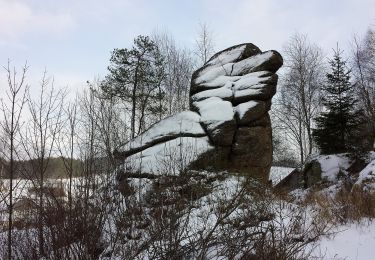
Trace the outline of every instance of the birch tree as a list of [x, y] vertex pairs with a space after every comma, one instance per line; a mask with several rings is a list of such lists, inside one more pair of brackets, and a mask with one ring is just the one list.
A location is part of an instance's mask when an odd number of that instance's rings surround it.
[[314, 144], [312, 135], [313, 119], [317, 114], [321, 107], [321, 93], [320, 88], [324, 81], [323, 58], [322, 50], [316, 45], [309, 42], [307, 36], [302, 34], [294, 34], [287, 43], [284, 48], [285, 70], [281, 79], [280, 90], [276, 102], [275, 110], [274, 114], [288, 135], [291, 142], [298, 150], [301, 164], [303, 164], [306, 158], [312, 153]]

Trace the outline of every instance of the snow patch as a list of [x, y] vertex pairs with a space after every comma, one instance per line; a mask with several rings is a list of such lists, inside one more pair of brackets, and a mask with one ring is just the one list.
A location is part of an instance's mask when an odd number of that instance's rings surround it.
[[343, 172], [350, 166], [350, 160], [347, 156], [347, 154], [335, 154], [333, 155], [319, 156], [318, 161], [320, 163], [322, 172], [322, 178], [327, 180], [333, 182], [337, 181], [338, 174], [340, 171]]
[[219, 125], [227, 121], [233, 120], [234, 116], [234, 110], [231, 102], [222, 100], [221, 98], [215, 97], [211, 97], [201, 101], [193, 103], [198, 109], [201, 116], [201, 121], [204, 123], [209, 125], [210, 129], [214, 129]]
[[242, 103], [237, 106], [236, 105], [236, 110], [238, 114], [241, 120], [246, 113], [246, 112], [254, 108], [258, 105], [259, 105], [259, 102], [253, 101], [247, 101], [249, 102]]
[[232, 84], [241, 78], [241, 76], [224, 76], [222, 75], [210, 81], [204, 83], [203, 86], [207, 88], [218, 88], [229, 85], [229, 88], [231, 88]]
[[[211, 82], [218, 78], [222, 76], [230, 76], [232, 71], [233, 63], [228, 63], [218, 67], [209, 67], [205, 69], [204, 69], [200, 72], [198, 77], [195, 80], [195, 84], [202, 84], [207, 82]], [[223, 78], [220, 78], [219, 81], [223, 81]]]
[[[198, 101], [211, 97], [218, 97], [224, 99], [228, 99], [232, 97], [233, 93], [231, 89], [226, 86], [223, 87], [215, 89], [212, 89], [200, 92], [196, 94], [191, 97], [193, 101]], [[231, 86], [231, 83], [230, 84]]]
[[262, 65], [265, 61], [267, 61], [274, 55], [272, 51], [268, 51], [263, 53], [262, 53], [248, 58], [240, 61], [234, 64], [232, 74], [230, 75], [242, 75], [246, 73], [251, 72], [256, 70], [258, 66]]
[[191, 111], [185, 111], [178, 114], [168, 117], [152, 126], [146, 131], [141, 135], [130, 141], [123, 146], [120, 151], [127, 151], [132, 149], [136, 149], [146, 145], [158, 139], [162, 138], [166, 136], [176, 136], [179, 134], [183, 134], [187, 133], [193, 135], [206, 135], [200, 124], [200, 115], [195, 112]]
[[235, 62], [242, 54], [246, 47], [246, 44], [244, 44], [230, 50], [226, 51], [222, 53], [216, 57], [210, 60], [207, 64], [211, 66], [215, 66], [228, 63]]
[[272, 166], [270, 170], [269, 180], [273, 181], [272, 182], [273, 187], [274, 186], [291, 173], [295, 168], [287, 167]]
[[236, 90], [241, 90], [250, 88], [255, 85], [258, 85], [261, 81], [265, 81], [271, 78], [272, 77], [265, 77], [265, 76], [270, 73], [267, 71], [262, 71], [258, 72], [255, 72], [247, 74], [243, 76], [238, 80], [234, 83], [233, 89]]
[[373, 221], [360, 225], [356, 224], [349, 224], [345, 226], [341, 226], [335, 235], [331, 237], [322, 238], [319, 243], [319, 247], [315, 248], [312, 255], [319, 259], [325, 260], [332, 259], [352, 259], [369, 260], [374, 259], [375, 231], [375, 222]]
[[177, 175], [189, 165], [193, 161], [199, 158], [200, 155], [213, 148], [209, 143], [208, 137], [202, 137], [198, 138], [190, 137], [180, 137], [167, 142], [155, 145], [140, 152], [126, 158], [123, 165], [125, 171], [137, 172], [154, 174], [158, 175], [162, 174]]
[[234, 92], [234, 96], [235, 100], [237, 98], [248, 97], [249, 99], [259, 95], [263, 94], [264, 90], [271, 87], [265, 84], [258, 84], [256, 85], [255, 85], [246, 89], [238, 90]]
[[372, 160], [359, 174], [359, 176], [355, 184], [358, 185], [363, 185], [365, 189], [371, 190], [375, 190], [375, 160]]

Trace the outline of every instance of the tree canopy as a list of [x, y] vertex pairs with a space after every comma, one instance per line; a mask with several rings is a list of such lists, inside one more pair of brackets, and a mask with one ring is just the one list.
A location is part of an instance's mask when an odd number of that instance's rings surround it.
[[[164, 91], [161, 84], [165, 75], [163, 64], [163, 57], [160, 52], [158, 46], [147, 36], [140, 35], [134, 40], [134, 44], [132, 48], [114, 49], [110, 59], [109, 73], [106, 78], [101, 87], [105, 94], [110, 97], [117, 96], [128, 103], [131, 111], [131, 137], [133, 138], [143, 130], [147, 113], [149, 112], [153, 114], [161, 112], [164, 109], [161, 101], [164, 95]], [[138, 122], [138, 130], [136, 130], [136, 119]]]

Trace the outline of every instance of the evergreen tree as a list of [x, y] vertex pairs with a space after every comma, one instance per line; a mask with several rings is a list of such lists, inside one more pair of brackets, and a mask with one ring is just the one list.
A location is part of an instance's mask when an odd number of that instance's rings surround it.
[[[118, 97], [125, 101], [130, 107], [131, 138], [133, 138], [142, 131], [144, 130], [147, 113], [158, 116], [159, 120], [164, 110], [164, 106], [162, 100], [165, 94], [162, 85], [163, 78], [165, 77], [164, 60], [156, 44], [148, 36], [138, 36], [134, 41], [134, 46], [130, 49], [114, 49], [110, 59], [109, 74], [101, 85], [103, 92], [110, 97]], [[136, 130], [136, 119], [138, 122], [138, 130]]]
[[338, 48], [334, 52], [333, 59], [329, 61], [331, 72], [326, 74], [327, 83], [323, 88], [323, 99], [324, 111], [315, 119], [316, 127], [313, 132], [314, 139], [323, 154], [327, 154], [347, 152], [352, 150], [358, 140], [357, 136], [359, 128], [361, 124], [362, 112], [356, 108], [357, 101], [354, 91], [354, 87], [350, 82], [350, 70], [346, 67], [346, 63], [342, 57], [342, 53]]

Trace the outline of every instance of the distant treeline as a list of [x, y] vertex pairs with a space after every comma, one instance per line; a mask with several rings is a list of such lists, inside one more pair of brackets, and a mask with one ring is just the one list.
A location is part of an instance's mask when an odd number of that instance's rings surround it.
[[[70, 164], [70, 159], [62, 157], [53, 157], [44, 159], [49, 162], [44, 170], [43, 169], [45, 178], [68, 178], [68, 168]], [[15, 170], [14, 178], [37, 178], [41, 170], [37, 167], [39, 167], [38, 159], [34, 159], [30, 160], [19, 160], [14, 162], [16, 171]], [[74, 159], [72, 163], [73, 169], [73, 177], [77, 177], [82, 176], [84, 163], [82, 160]], [[0, 159], [0, 178], [9, 178], [9, 162], [1, 158]]]

